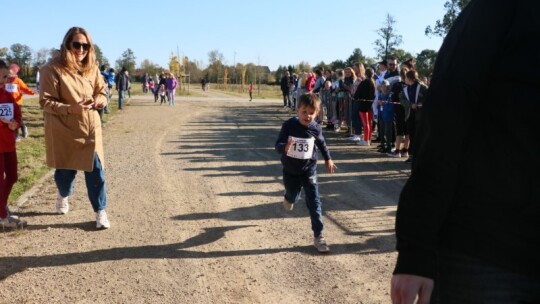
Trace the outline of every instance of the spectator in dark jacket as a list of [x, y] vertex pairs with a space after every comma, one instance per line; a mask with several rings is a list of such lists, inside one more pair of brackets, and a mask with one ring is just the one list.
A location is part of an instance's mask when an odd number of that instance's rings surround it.
[[[530, 62], [540, 54], [540, 1], [473, 0], [465, 7], [447, 35], [438, 54], [432, 79], [418, 124], [411, 175], [400, 196], [396, 220], [396, 230], [398, 257], [391, 285], [392, 303], [430, 303], [430, 296], [435, 303], [540, 303], [540, 256], [536, 248], [540, 248], [540, 159], [537, 154], [540, 148], [540, 130], [538, 126], [540, 75], [537, 69], [524, 69], [517, 74], [501, 68], [501, 59], [511, 59], [515, 62]], [[474, 75], [464, 74], [472, 66], [476, 67]]]
[[280, 85], [283, 96], [284, 107], [291, 107], [291, 103], [289, 94], [290, 92], [289, 88], [291, 80], [289, 71], [287, 71], [280, 81]]

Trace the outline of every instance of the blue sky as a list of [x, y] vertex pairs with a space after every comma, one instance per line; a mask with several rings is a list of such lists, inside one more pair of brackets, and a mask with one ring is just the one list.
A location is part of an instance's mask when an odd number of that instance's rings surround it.
[[[15, 43], [27, 44], [35, 52], [42, 48], [58, 48], [66, 31], [72, 26], [80, 26], [86, 28], [112, 65], [128, 47], [134, 52], [138, 66], [145, 58], [163, 67], [167, 67], [171, 53], [177, 52], [201, 63], [203, 68], [207, 65], [209, 51], [217, 50], [224, 55], [226, 64], [241, 63], [252, 63], [270, 66], [273, 71], [280, 65], [296, 64], [304, 60], [313, 66], [321, 61], [329, 63], [337, 59], [346, 60], [355, 48], [360, 48], [365, 56], [375, 57], [374, 42], [378, 37], [375, 31], [382, 27], [387, 13], [394, 17], [397, 33], [402, 36], [403, 43], [400, 47], [414, 54], [426, 49], [438, 50], [442, 42], [441, 37], [425, 37], [424, 29], [443, 17], [445, 0], [410, 0], [360, 1], [346, 0], [326, 1], [318, 0], [304, 1], [298, 0], [250, 1], [240, 0], [218, 1], [209, 0], [201, 1], [160, 0], [156, 1], [122, 0], [111, 1], [99, 0], [80, 2], [64, 0], [34, 1], [18, 6], [17, 12], [11, 12], [0, 29], [0, 47], [8, 47]], [[2, 8], [15, 4], [11, 1], [0, 0]]]

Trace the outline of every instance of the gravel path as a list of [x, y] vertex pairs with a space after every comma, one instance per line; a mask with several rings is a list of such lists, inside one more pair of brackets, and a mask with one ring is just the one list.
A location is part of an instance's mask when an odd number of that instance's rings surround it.
[[302, 203], [291, 212], [284, 211], [281, 206], [283, 189], [279, 159], [273, 148], [282, 122], [290, 116], [278, 100], [247, 102], [247, 98], [228, 97], [209, 92], [202, 98], [179, 98], [176, 107], [160, 106], [149, 96], [135, 96], [127, 107], [107, 124], [104, 137], [109, 208], [107, 209], [112, 226], [109, 230], [96, 231], [93, 211], [87, 198], [82, 174], [78, 174], [75, 193], [71, 199], [72, 210], [64, 216], [54, 214], [55, 188], [51, 177], [45, 180], [18, 212], [30, 223], [24, 231], [0, 231], [0, 303], [389, 303], [389, 282], [396, 255], [393, 228], [397, 197], [409, 172], [402, 160], [381, 158], [374, 148], [353, 146], [342, 134], [326, 133], [330, 148], [339, 170], [330, 176], [319, 165], [319, 180], [325, 214], [325, 235], [333, 252], [327, 255], [318, 254], [312, 245], [312, 237], [307, 209]]

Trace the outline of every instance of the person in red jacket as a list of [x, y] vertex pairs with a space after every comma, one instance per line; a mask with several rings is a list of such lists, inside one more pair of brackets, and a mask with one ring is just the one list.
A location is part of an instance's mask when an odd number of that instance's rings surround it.
[[15, 101], [11, 93], [6, 91], [6, 86], [10, 71], [6, 63], [0, 59], [0, 226], [2, 229], [7, 228], [14, 228], [21, 227], [27, 223], [10, 214], [7, 205], [8, 198], [12, 188], [17, 180], [17, 166], [16, 143], [16, 133], [21, 123], [21, 113], [19, 105]]
[[[11, 93], [16, 103], [21, 107], [23, 102], [23, 94], [33, 95], [37, 93], [28, 87], [24, 81], [18, 77], [18, 73], [20, 69], [18, 65], [13, 63], [9, 66], [9, 70], [10, 74], [6, 83], [5, 88], [7, 92]], [[28, 131], [26, 125], [21, 121], [21, 132], [22, 132], [21, 136], [24, 138], [28, 137]]]
[[313, 73], [309, 72], [307, 77], [305, 85], [306, 91], [307, 92], [313, 92], [315, 84], [316, 79]]

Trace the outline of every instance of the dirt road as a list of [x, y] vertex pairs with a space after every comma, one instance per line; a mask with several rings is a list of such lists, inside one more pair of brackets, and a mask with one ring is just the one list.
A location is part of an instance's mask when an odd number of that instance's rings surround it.
[[150, 96], [133, 97], [129, 106], [108, 123], [105, 130], [105, 144], [109, 213], [112, 226], [109, 230], [95, 231], [95, 218], [87, 198], [82, 174], [78, 174], [75, 193], [71, 200], [72, 211], [63, 216], [54, 214], [55, 189], [52, 179], [48, 179], [18, 212], [30, 223], [26, 230], [18, 231], [0, 231], [0, 303], [389, 303], [389, 282], [395, 259], [393, 226], [398, 194], [409, 171], [404, 161], [382, 157], [371, 147], [359, 147], [347, 142], [344, 134], [326, 133], [331, 152], [339, 169], [331, 176], [319, 165], [319, 180], [325, 218], [325, 235], [333, 252], [322, 256], [313, 248], [308, 212], [302, 201], [292, 212], [285, 212], [281, 205], [283, 190], [279, 157], [273, 147], [281, 125], [291, 114], [280, 107], [281, 101], [253, 101], [210, 94], [208, 98], [179, 98], [176, 107], [156, 105]]

